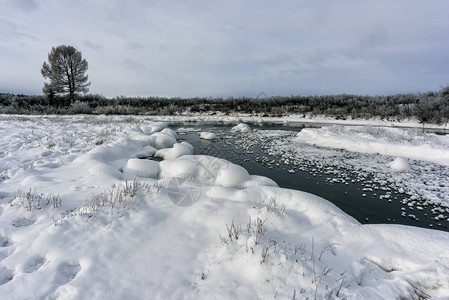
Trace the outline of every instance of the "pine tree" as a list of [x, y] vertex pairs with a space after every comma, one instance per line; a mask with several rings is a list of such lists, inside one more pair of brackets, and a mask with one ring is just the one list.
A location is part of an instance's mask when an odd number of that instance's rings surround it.
[[43, 91], [46, 96], [52, 101], [55, 95], [68, 95], [69, 101], [72, 102], [78, 93], [87, 93], [90, 82], [88, 82], [88, 76], [86, 72], [88, 68], [88, 64], [86, 60], [82, 58], [82, 53], [71, 46], [62, 45], [57, 47], [52, 47], [51, 51], [48, 55], [48, 63], [44, 61], [41, 72], [44, 78], [50, 81], [44, 83]]

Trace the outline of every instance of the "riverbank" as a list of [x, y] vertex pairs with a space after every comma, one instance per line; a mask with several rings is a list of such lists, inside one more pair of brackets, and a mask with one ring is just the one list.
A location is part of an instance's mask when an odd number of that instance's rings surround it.
[[[324, 199], [307, 193], [277, 187], [273, 181], [251, 174], [242, 167], [211, 156], [189, 155], [176, 158], [177, 134], [164, 123], [151, 121], [146, 117], [47, 116], [1, 120], [0, 130], [1, 143], [0, 221], [0, 294], [9, 299], [40, 298], [102, 299], [106, 298], [201, 299], [222, 298], [253, 299], [305, 297], [318, 298], [376, 299], [426, 297], [441, 299], [449, 296], [449, 234], [441, 231], [389, 224], [361, 224]], [[158, 162], [141, 159], [165, 149], [175, 157]]]

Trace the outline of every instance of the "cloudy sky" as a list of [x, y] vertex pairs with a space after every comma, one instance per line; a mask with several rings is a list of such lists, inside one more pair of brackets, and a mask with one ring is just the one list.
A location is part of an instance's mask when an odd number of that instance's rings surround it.
[[43, 84], [40, 69], [52, 47], [63, 44], [75, 46], [89, 63], [90, 92], [109, 96], [213, 96], [255, 96], [263, 91], [268, 95], [314, 95], [346, 93], [376, 95], [437, 90], [449, 83], [449, 0], [420, 1], [410, 0], [327, 0], [266, 1], [216, 0], [188, 1], [100, 0], [0, 0], [0, 92], [40, 94]]

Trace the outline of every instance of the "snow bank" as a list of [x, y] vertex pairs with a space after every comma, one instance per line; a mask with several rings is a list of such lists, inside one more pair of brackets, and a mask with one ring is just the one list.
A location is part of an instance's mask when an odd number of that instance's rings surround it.
[[134, 179], [134, 177], [151, 178], [157, 178], [159, 171], [159, 163], [154, 161], [141, 159], [128, 159], [127, 163], [123, 169], [123, 173], [124, 173], [127, 179]]
[[449, 166], [449, 136], [440, 136], [429, 133], [423, 133], [415, 129], [409, 129], [382, 127], [356, 126], [341, 126], [335, 125], [318, 128], [308, 128], [304, 129], [297, 134], [296, 141], [302, 142], [323, 147], [328, 147], [338, 149], [344, 149], [350, 151], [403, 157], [418, 160], [422, 160]]
[[208, 140], [212, 140], [217, 139], [217, 135], [215, 133], [209, 132], [201, 132], [200, 134], [200, 138], [203, 139]]
[[200, 155], [187, 155], [176, 159], [167, 160], [160, 162], [160, 178], [173, 177], [183, 178], [211, 185], [217, 185], [226, 187], [243, 188], [253, 186], [259, 186], [263, 185], [272, 186], [278, 186], [275, 182], [267, 178], [258, 176], [252, 176], [243, 168], [228, 161], [210, 156]]
[[156, 157], [160, 157], [164, 159], [172, 159], [180, 157], [184, 155], [189, 155], [193, 154], [193, 147], [190, 143], [186, 142], [180, 142], [182, 143], [178, 143], [174, 144], [172, 148], [168, 148], [159, 150], [153, 155]]
[[[102, 123], [77, 123], [75, 117], [67, 117], [57, 123], [39, 116], [35, 122], [21, 120], [0, 122], [0, 160], [2, 168], [0, 203], [0, 295], [5, 299], [248, 299], [304, 299], [412, 299], [420, 295], [437, 299], [449, 299], [449, 232], [393, 225], [362, 225], [326, 200], [304, 192], [278, 188], [269, 179], [251, 175], [244, 169], [225, 160], [207, 156], [188, 155], [160, 162], [158, 174], [156, 162], [135, 159], [135, 154], [144, 150], [152, 136], [174, 139], [170, 134], [158, 132], [144, 138], [129, 125], [114, 121], [113, 117]], [[138, 183], [125, 185], [121, 177], [111, 178], [111, 172], [122, 160], [124, 173], [146, 176]], [[111, 136], [109, 145], [97, 146], [91, 142], [96, 135], [105, 131], [119, 133]], [[172, 191], [192, 197], [191, 206], [181, 207], [175, 204]], [[194, 180], [203, 184], [179, 186], [179, 181], [167, 179], [174, 176]], [[71, 139], [72, 152], [67, 151], [65, 139]], [[49, 168], [42, 165], [58, 161], [58, 167]], [[54, 154], [38, 155], [47, 151], [50, 143]], [[34, 165], [28, 165], [35, 158]]]
[[238, 131], [244, 133], [252, 131], [251, 130], [250, 128], [247, 124], [241, 123], [231, 128], [232, 131]]

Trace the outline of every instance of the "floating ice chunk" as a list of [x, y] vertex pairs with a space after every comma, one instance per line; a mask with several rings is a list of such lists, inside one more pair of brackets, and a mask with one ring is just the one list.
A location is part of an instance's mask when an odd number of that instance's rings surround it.
[[251, 131], [250, 127], [247, 124], [241, 123], [231, 128], [232, 131], [239, 131], [243, 133], [249, 132]]
[[182, 142], [180, 143], [174, 144], [172, 148], [162, 149], [157, 151], [154, 155], [156, 157], [160, 157], [164, 159], [174, 159], [180, 157], [184, 155], [189, 155], [193, 154], [193, 147], [190, 143], [186, 142]]
[[209, 132], [202, 132], [200, 133], [200, 137], [201, 139], [212, 140], [217, 139], [217, 135], [215, 133]]
[[397, 157], [394, 161], [391, 162], [387, 165], [394, 171], [400, 172], [403, 171], [407, 170], [410, 168], [408, 163], [407, 160], [401, 157]]
[[178, 128], [177, 131], [178, 134], [182, 134], [182, 135], [187, 133], [188, 131], [186, 128], [182, 127], [180, 128]]
[[123, 172], [127, 178], [141, 177], [144, 178], [157, 178], [159, 171], [159, 163], [154, 161], [148, 160], [140, 159], [132, 158], [134, 159], [129, 159], [127, 163], [123, 169]]

